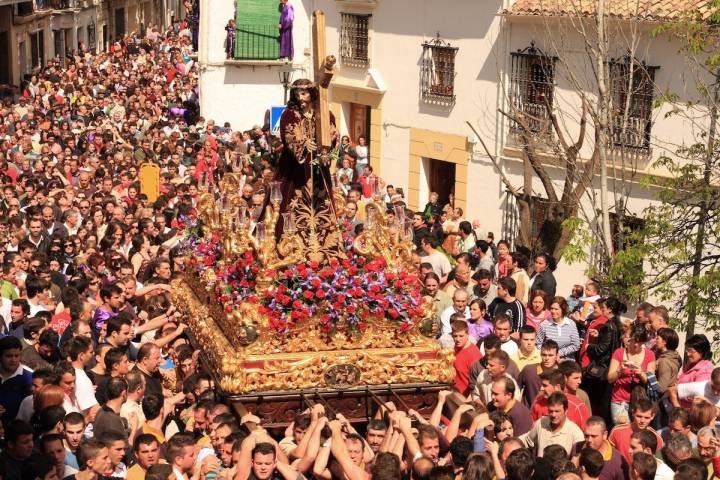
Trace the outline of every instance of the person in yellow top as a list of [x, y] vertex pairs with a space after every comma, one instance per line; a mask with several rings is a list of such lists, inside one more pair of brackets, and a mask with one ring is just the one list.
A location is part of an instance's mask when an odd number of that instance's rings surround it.
[[164, 444], [166, 440], [162, 428], [165, 419], [164, 408], [164, 400], [162, 397], [155, 395], [150, 395], [143, 398], [142, 405], [142, 409], [146, 419], [141, 428], [141, 434], [149, 434], [155, 437], [160, 445]]
[[536, 331], [531, 325], [523, 325], [519, 330], [520, 336], [519, 349], [510, 356], [517, 366], [519, 371], [523, 370], [525, 366], [532, 364], [537, 364], [541, 362], [541, 357], [540, 352], [536, 345]]
[[137, 436], [134, 442], [133, 449], [137, 463], [128, 469], [127, 473], [126, 480], [145, 480], [145, 476], [147, 471], [150, 466], [160, 463], [159, 446], [157, 438], [151, 434], [142, 434]]

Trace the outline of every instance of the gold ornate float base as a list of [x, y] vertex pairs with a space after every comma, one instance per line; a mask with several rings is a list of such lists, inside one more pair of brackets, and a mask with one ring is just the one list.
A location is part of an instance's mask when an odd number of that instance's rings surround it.
[[308, 321], [286, 336], [280, 335], [267, 326], [267, 321], [259, 317], [254, 306], [228, 313], [204, 288], [199, 278], [188, 276], [172, 283], [174, 303], [187, 314], [190, 332], [196, 345], [200, 348], [224, 395], [297, 391], [323, 389], [360, 389], [373, 386], [388, 385], [448, 384], [454, 377], [452, 351], [441, 350], [435, 340], [424, 337], [420, 332], [418, 324], [406, 332], [401, 332], [395, 324], [383, 321], [368, 322], [367, 328], [358, 336], [340, 333], [330, 336], [320, 331], [319, 322]]

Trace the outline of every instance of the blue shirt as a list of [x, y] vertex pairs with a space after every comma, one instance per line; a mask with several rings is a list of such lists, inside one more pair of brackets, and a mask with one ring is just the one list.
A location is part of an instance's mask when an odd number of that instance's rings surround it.
[[6, 425], [15, 418], [18, 412], [20, 404], [25, 397], [31, 395], [32, 377], [32, 371], [23, 365], [20, 365], [14, 373], [6, 379], [0, 378], [0, 403], [5, 409], [2, 419], [3, 423]]

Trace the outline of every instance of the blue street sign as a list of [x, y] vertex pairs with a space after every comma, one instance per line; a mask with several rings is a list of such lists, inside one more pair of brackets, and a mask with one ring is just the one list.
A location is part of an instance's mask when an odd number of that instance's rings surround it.
[[272, 133], [278, 133], [280, 126], [280, 118], [282, 114], [286, 107], [284, 106], [271, 106], [270, 126]]

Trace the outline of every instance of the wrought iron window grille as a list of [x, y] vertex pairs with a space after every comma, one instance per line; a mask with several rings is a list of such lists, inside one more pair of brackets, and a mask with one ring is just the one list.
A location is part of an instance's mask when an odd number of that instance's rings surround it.
[[368, 66], [370, 62], [369, 55], [369, 26], [371, 14], [361, 14], [341, 13], [340, 46], [340, 57], [344, 65], [362, 67]]
[[449, 43], [441, 39], [438, 32], [436, 38], [422, 44], [423, 50], [421, 72], [421, 93], [423, 100], [428, 102], [452, 104], [456, 98], [454, 87], [454, 82], [456, 74], [455, 67], [455, 58], [459, 47], [454, 47]]
[[652, 123], [652, 113], [654, 93], [654, 79], [657, 66], [649, 66], [628, 54], [618, 59], [612, 59], [608, 62], [609, 68], [610, 91], [612, 104], [611, 113], [611, 141], [614, 147], [625, 148], [639, 153], [650, 154], [650, 138]]
[[511, 110], [511, 115], [517, 119], [510, 122], [510, 133], [519, 134], [526, 130], [533, 135], [549, 139], [553, 137], [551, 124], [549, 118], [549, 112], [554, 106], [554, 93], [555, 65], [558, 58], [547, 55], [531, 41], [530, 46], [511, 53], [511, 68], [509, 92], [509, 99]]

